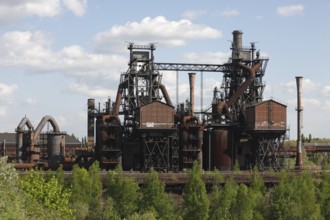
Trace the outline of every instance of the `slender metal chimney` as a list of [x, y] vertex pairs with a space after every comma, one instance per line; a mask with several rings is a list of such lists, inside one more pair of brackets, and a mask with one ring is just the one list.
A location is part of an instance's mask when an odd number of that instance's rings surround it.
[[297, 91], [297, 132], [297, 138], [296, 157], [296, 166], [298, 169], [302, 167], [303, 163], [302, 158], [302, 142], [301, 138], [302, 120], [302, 114], [303, 108], [302, 110], [301, 94], [302, 76], [298, 76], [296, 77]]
[[195, 77], [196, 73], [188, 73], [189, 75], [190, 91], [190, 95], [191, 111], [191, 115], [195, 114], [194, 113], [194, 89]]
[[87, 129], [88, 143], [88, 147], [94, 147], [94, 119], [95, 103], [95, 99], [88, 99], [88, 104], [87, 102], [88, 107], [87, 118]]

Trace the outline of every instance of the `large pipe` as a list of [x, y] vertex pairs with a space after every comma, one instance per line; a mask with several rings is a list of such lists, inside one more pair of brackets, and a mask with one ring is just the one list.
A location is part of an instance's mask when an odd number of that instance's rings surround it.
[[250, 73], [249, 74], [248, 78], [245, 81], [237, 90], [229, 99], [227, 102], [227, 104], [229, 107], [233, 105], [244, 92], [253, 82], [255, 78], [255, 74], [257, 70], [261, 67], [261, 63], [259, 62], [258, 62], [250, 68], [242, 63], [238, 63], [238, 66], [242, 68], [244, 70]]
[[60, 132], [59, 127], [57, 123], [53, 117], [48, 115], [44, 116], [38, 126], [35, 131], [34, 142], [33, 144], [35, 145], [36, 143], [36, 141], [42, 130], [48, 121], [49, 122], [50, 122], [53, 128], [53, 132], [55, 133], [59, 133]]
[[297, 90], [297, 138], [296, 157], [296, 166], [297, 168], [301, 168], [303, 164], [302, 155], [302, 142], [301, 138], [302, 118], [302, 114], [303, 108], [302, 110], [301, 93], [302, 78], [301, 76], [297, 76], [296, 78]]
[[127, 88], [128, 86], [128, 80], [127, 80], [123, 82], [118, 86], [118, 89], [115, 102], [114, 115], [117, 116], [119, 115], [119, 110], [121, 102], [122, 94], [124, 90], [124, 88]]
[[22, 132], [24, 129], [25, 124], [29, 129], [31, 131], [33, 130], [33, 126], [32, 124], [28, 118], [24, 117], [24, 119], [23, 117], [17, 128], [17, 131]]
[[231, 120], [231, 117], [229, 111], [229, 107], [232, 107], [234, 104], [238, 99], [244, 92], [253, 82], [255, 78], [256, 72], [261, 66], [261, 65], [260, 61], [250, 68], [242, 63], [238, 63], [237, 65], [247, 72], [249, 72], [248, 78], [245, 81], [229, 99], [227, 102], [223, 101], [222, 101], [216, 106], [216, 110], [219, 115], [221, 115], [224, 113], [229, 120]]
[[230, 114], [229, 108], [226, 102], [224, 101], [219, 102], [216, 106], [216, 111], [220, 116], [224, 114], [222, 113], [224, 113], [226, 117], [230, 120], [232, 120], [232, 118]]
[[195, 77], [196, 73], [189, 73], [189, 79], [190, 91], [190, 95], [191, 111], [191, 115], [195, 114], [194, 113], [194, 89]]
[[34, 128], [33, 128], [32, 124], [28, 118], [24, 117], [19, 124], [16, 131], [17, 133], [16, 140], [17, 138], [16, 154], [17, 160], [18, 162], [22, 162], [22, 155], [23, 139], [24, 127], [26, 124], [27, 128], [28, 126], [29, 132], [33, 132]]
[[159, 84], [159, 87], [162, 92], [163, 95], [167, 104], [171, 106], [173, 106], [169, 95], [167, 91], [165, 86], [163, 84]]

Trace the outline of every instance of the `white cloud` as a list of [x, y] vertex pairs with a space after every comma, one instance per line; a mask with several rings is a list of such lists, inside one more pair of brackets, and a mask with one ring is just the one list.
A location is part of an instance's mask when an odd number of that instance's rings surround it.
[[18, 85], [14, 84], [8, 84], [0, 83], [0, 117], [6, 116], [8, 111], [8, 110], [13, 103], [13, 94], [17, 89], [18, 91]]
[[86, 13], [87, 7], [87, 0], [0, 0], [0, 25], [5, 25], [10, 24], [14, 22], [19, 19], [29, 16], [48, 17], [54, 17], [59, 15], [63, 11], [63, 7], [67, 8], [77, 16], [82, 16]]
[[45, 0], [41, 1], [35, 0], [2, 0], [0, 3], [0, 24], [8, 24], [20, 18], [27, 16], [35, 15], [41, 17], [53, 17], [59, 14], [61, 10], [61, 4], [60, 0]]
[[[302, 85], [301, 85], [303, 94], [304, 93], [307, 93], [313, 91], [315, 91], [319, 86], [319, 84], [307, 78], [302, 80]], [[295, 93], [297, 91], [296, 80], [294, 80], [283, 84], [282, 82], [281, 87], [290, 93]]]
[[238, 10], [229, 8], [226, 9], [220, 12], [220, 15], [223, 16], [227, 17], [232, 16], [236, 16], [240, 14]]
[[301, 100], [303, 106], [313, 106], [313, 108], [320, 107], [321, 105], [321, 104], [320, 100], [312, 98], [302, 98], [302, 102]]
[[61, 73], [73, 76], [84, 76], [88, 78], [94, 78], [101, 77], [101, 79], [119, 79], [119, 74], [114, 74], [122, 71], [122, 69], [127, 63], [127, 59], [116, 55], [110, 55], [90, 53], [86, 51], [78, 45], [72, 45], [65, 47], [59, 51], [52, 51], [50, 47], [51, 43], [48, 39], [52, 38], [43, 32], [7, 32], [0, 40], [0, 66], [12, 67], [15, 68], [19, 67], [27, 72], [40, 73]]
[[187, 40], [204, 39], [215, 39], [221, 37], [222, 32], [216, 29], [203, 25], [195, 24], [188, 20], [184, 19], [177, 21], [168, 21], [164, 16], [159, 16], [154, 18], [147, 17], [138, 22], [128, 22], [124, 25], [119, 25], [113, 26], [110, 30], [98, 33], [94, 38], [94, 42], [99, 51], [103, 51], [113, 49], [125, 41], [129, 41], [140, 44], [144, 44], [152, 42], [157, 42], [162, 45], [175, 46], [181, 46], [186, 44]]
[[302, 14], [304, 10], [304, 6], [302, 5], [287, 5], [289, 6], [285, 6], [277, 7], [277, 9], [276, 11], [278, 15], [283, 16], [293, 16]]
[[33, 98], [29, 97], [28, 99], [27, 97], [26, 104], [29, 105], [35, 105], [37, 102], [37, 100]]
[[231, 54], [229, 53], [231, 52], [226, 53], [222, 52], [211, 52], [197, 53], [191, 52], [193, 53], [187, 53], [184, 55], [186, 60], [190, 63], [195, 63], [214, 64], [222, 64], [228, 62], [228, 60]]
[[319, 83], [314, 82], [311, 80], [307, 78], [305, 79], [303, 79], [302, 82], [302, 87], [304, 92], [308, 92], [313, 91], [319, 87], [320, 86]]
[[63, 4], [77, 16], [83, 16], [85, 13], [87, 9], [87, 0], [63, 0]]
[[18, 86], [15, 84], [9, 85], [1, 83], [0, 84], [0, 94], [1, 98], [5, 98], [10, 97], [13, 93], [14, 91], [18, 89]]
[[330, 101], [328, 100], [326, 100], [323, 107], [325, 109], [323, 110], [329, 111], [330, 109]]
[[199, 17], [200, 17], [206, 13], [206, 11], [198, 10], [187, 10], [189, 11], [185, 11], [182, 16], [184, 18], [189, 20], [193, 20]]
[[61, 7], [60, 0], [47, 0], [39, 1], [33, 0], [29, 0], [27, 1], [23, 1], [23, 10], [28, 14], [32, 15], [36, 15], [40, 17], [53, 17], [59, 14], [61, 10]]
[[115, 97], [117, 92], [117, 90], [113, 90], [104, 88], [99, 86], [91, 87], [90, 86], [86, 84], [72, 83], [71, 85], [70, 83], [69, 89], [72, 93], [73, 92], [86, 95], [92, 97], [109, 97], [107, 96]]
[[7, 107], [0, 107], [0, 117], [2, 117], [6, 115], [7, 113]]
[[323, 94], [326, 96], [330, 96], [330, 86], [325, 86], [323, 90]]

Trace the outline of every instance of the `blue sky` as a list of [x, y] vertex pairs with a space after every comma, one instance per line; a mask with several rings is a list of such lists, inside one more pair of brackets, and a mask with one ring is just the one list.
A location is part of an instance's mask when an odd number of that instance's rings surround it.
[[[274, 98], [287, 105], [287, 122], [290, 127], [290, 139], [296, 139], [296, 91], [295, 76], [303, 76], [303, 134], [321, 138], [330, 138], [328, 127], [330, 123], [330, 77], [328, 64], [330, 56], [330, 3], [324, 0], [314, 1], [283, 0], [271, 1], [253, 0], [249, 1], [189, 0], [168, 1], [162, 0], [119, 1], [99, 0], [1, 0], [0, 8], [0, 132], [14, 132], [21, 119], [26, 116], [36, 128], [43, 116], [50, 115], [54, 117], [61, 130], [81, 138], [87, 135], [87, 98], [94, 98], [102, 105], [109, 97], [114, 101], [121, 73], [127, 70], [128, 57], [127, 42], [142, 44], [156, 43], [155, 62], [213, 63], [225, 63], [230, 55], [230, 42], [233, 30], [243, 30], [243, 46], [249, 46], [250, 42], [255, 42], [262, 55], [270, 58], [264, 79], [266, 83], [264, 99]], [[204, 73], [204, 107], [210, 104], [213, 88], [221, 85], [222, 75], [214, 73]], [[163, 82], [169, 91], [173, 102], [175, 103], [175, 72], [163, 72]], [[189, 98], [188, 79], [187, 74], [182, 72], [179, 79], [180, 103]], [[200, 108], [200, 83], [197, 75], [196, 88], [196, 108]]]

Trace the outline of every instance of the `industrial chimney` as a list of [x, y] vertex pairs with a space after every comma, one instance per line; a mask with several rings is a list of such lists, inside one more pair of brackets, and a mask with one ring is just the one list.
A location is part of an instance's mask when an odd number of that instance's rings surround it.
[[189, 73], [189, 77], [190, 89], [190, 95], [191, 111], [191, 115], [195, 114], [194, 113], [194, 89], [195, 77], [196, 73]]
[[302, 158], [302, 142], [301, 137], [302, 119], [302, 114], [303, 108], [302, 110], [301, 93], [302, 78], [301, 76], [297, 76], [296, 78], [297, 90], [297, 131], [297, 138], [296, 157], [296, 166], [299, 170], [301, 168], [303, 163]]
[[242, 38], [243, 32], [239, 30], [236, 30], [232, 32], [233, 36], [232, 49], [232, 59], [239, 59], [241, 54], [240, 53], [242, 49]]
[[92, 98], [88, 99], [88, 104], [87, 102], [88, 107], [87, 120], [87, 129], [88, 143], [88, 147], [94, 147], [94, 117], [95, 103], [95, 99], [90, 99]]

